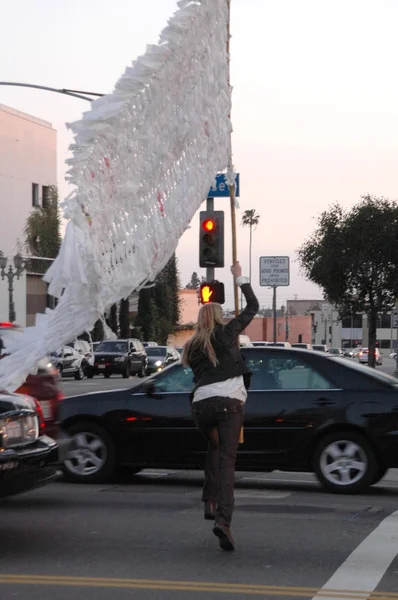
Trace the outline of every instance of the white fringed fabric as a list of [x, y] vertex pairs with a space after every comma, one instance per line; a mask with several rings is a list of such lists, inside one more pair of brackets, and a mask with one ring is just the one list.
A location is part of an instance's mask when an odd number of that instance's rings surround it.
[[0, 386], [15, 390], [39, 359], [93, 326], [96, 320], [114, 303], [154, 279], [171, 257], [181, 236], [213, 185], [216, 172], [227, 169], [230, 150], [231, 126], [230, 122], [231, 96], [228, 82], [227, 31], [228, 12], [226, 0], [180, 0], [178, 9], [162, 33], [158, 45], [148, 46], [145, 54], [128, 67], [111, 94], [95, 101], [80, 121], [70, 125], [75, 137], [68, 179], [77, 189], [63, 204], [68, 223], [59, 256], [44, 277], [50, 284], [48, 292], [60, 299], [56, 309], [37, 316], [36, 327], [26, 328], [22, 337], [10, 345], [11, 355], [0, 362]]

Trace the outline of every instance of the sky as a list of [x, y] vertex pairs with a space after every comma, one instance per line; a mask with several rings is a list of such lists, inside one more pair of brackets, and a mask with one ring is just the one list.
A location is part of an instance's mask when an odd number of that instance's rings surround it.
[[[397, 199], [398, 126], [398, 91], [396, 37], [398, 1], [391, 0], [232, 0], [231, 43], [233, 98], [233, 136], [234, 164], [241, 177], [240, 209], [237, 214], [238, 224], [244, 210], [254, 208], [260, 215], [260, 222], [253, 235], [253, 283], [262, 307], [271, 306], [272, 290], [258, 285], [260, 256], [287, 255], [291, 257], [291, 286], [278, 289], [277, 303], [280, 307], [289, 298], [322, 298], [322, 292], [300, 274], [296, 251], [315, 228], [317, 216], [335, 201], [348, 208], [367, 193]], [[176, 0], [52, 0], [4, 0], [0, 2], [3, 24], [0, 42], [0, 80], [24, 82], [63, 88], [109, 93], [130, 62], [144, 52], [147, 43], [156, 43], [160, 32], [177, 6]], [[58, 133], [58, 183], [62, 197], [68, 193], [64, 164], [72, 138], [64, 124], [80, 118], [89, 103], [46, 92], [0, 86], [0, 102], [52, 122]], [[187, 284], [193, 271], [205, 274], [198, 267], [198, 218], [196, 214], [189, 229], [180, 240], [177, 252], [182, 284]], [[246, 274], [249, 266], [249, 231], [238, 225], [238, 256]], [[231, 263], [229, 204], [227, 200], [216, 200], [215, 209], [226, 211], [226, 265]], [[231, 277], [227, 268], [216, 270], [217, 278], [226, 283], [226, 308], [233, 308]]]

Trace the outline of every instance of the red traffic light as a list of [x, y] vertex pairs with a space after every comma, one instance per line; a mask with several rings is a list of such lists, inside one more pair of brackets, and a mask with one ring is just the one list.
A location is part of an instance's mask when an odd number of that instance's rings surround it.
[[224, 284], [218, 281], [214, 281], [210, 283], [205, 283], [201, 285], [200, 290], [200, 298], [201, 304], [207, 304], [211, 302], [222, 304], [225, 302]]
[[216, 220], [214, 219], [205, 219], [202, 223], [202, 227], [205, 232], [209, 233], [213, 233], [216, 229]]

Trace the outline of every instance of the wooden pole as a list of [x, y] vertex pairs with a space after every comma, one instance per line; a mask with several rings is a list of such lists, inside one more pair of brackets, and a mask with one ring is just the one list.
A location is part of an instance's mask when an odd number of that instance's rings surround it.
[[[235, 195], [235, 186], [230, 186], [229, 185], [231, 218], [232, 240], [232, 265], [237, 261], [237, 239], [236, 218]], [[228, 84], [231, 91], [230, 74], [230, 27], [231, 5], [231, 0], [226, 0], [228, 9], [227, 34], [227, 49], [226, 47], [228, 64]], [[234, 279], [233, 286], [234, 284], [234, 297], [235, 315], [239, 315], [239, 300], [238, 287]], [[229, 161], [229, 167], [232, 171], [233, 164], [232, 149], [232, 140], [231, 138]]]
[[[236, 219], [235, 194], [235, 186], [229, 186], [230, 200], [231, 218], [232, 240], [232, 262], [234, 265], [237, 260], [237, 242]], [[230, 27], [231, 5], [231, 0], [226, 0], [228, 9], [227, 34], [227, 45], [228, 77], [228, 84], [231, 91], [230, 74]], [[234, 279], [233, 283], [234, 287], [234, 293], [235, 315], [239, 315], [239, 302], [238, 287]], [[232, 153], [232, 135], [231, 133], [229, 164], [229, 168], [231, 171], [233, 166]], [[239, 438], [239, 444], [244, 444], [244, 429], [242, 425]]]

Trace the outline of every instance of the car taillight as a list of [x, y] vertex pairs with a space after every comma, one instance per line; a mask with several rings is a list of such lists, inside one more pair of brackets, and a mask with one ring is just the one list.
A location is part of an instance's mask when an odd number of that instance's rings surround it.
[[41, 433], [44, 431], [45, 427], [45, 421], [43, 411], [41, 406], [38, 400], [36, 399], [34, 399], [36, 409], [39, 421], [39, 428]]

